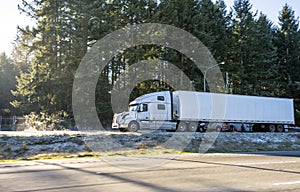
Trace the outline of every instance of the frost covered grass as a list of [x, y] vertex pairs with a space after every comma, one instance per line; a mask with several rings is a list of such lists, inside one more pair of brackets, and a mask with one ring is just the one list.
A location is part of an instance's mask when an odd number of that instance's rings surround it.
[[[165, 132], [141, 133], [100, 132], [87, 132], [83, 133], [76, 131], [25, 131], [23, 132], [0, 132], [0, 159], [4, 160], [15, 159], [31, 160], [40, 159], [67, 158], [93, 157], [116, 156], [148, 155], [169, 154], [188, 152], [198, 153], [204, 139], [204, 133], [169, 133]], [[220, 133], [215, 141], [208, 151], [209, 152], [227, 153], [228, 152], [247, 152], [270, 151], [287, 151], [300, 150], [300, 133], [235, 133]], [[174, 135], [177, 137], [176, 142], [174, 146], [165, 147], [164, 143], [170, 139]], [[96, 143], [100, 149], [92, 150], [89, 145], [91, 143]], [[183, 142], [185, 146], [184, 150], [179, 150], [177, 144], [181, 146]], [[189, 142], [185, 143], [187, 138], [189, 138]], [[122, 145], [122, 149], [117, 147]]]
[[140, 149], [138, 150], [129, 150], [121, 151], [105, 152], [99, 153], [101, 152], [91, 152], [71, 153], [45, 153], [26, 157], [22, 157], [15, 159], [4, 159], [0, 160], [0, 162], [6, 163], [7, 162], [16, 162], [22, 160], [28, 161], [39, 160], [59, 160], [63, 159], [84, 158], [103, 158], [108, 157], [129, 156], [145, 156], [143, 155], [152, 156], [160, 155], [173, 154], [179, 154], [183, 153], [181, 151], [171, 150], [150, 150]]
[[230, 137], [227, 133], [221, 133], [215, 143], [209, 151], [210, 152], [246, 152], [269, 151], [287, 151], [300, 150], [300, 133], [230, 133]]

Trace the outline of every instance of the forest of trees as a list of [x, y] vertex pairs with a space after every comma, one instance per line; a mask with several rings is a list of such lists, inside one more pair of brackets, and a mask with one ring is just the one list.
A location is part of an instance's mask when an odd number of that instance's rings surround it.
[[[149, 23], [158, 23], [171, 25], [189, 32], [199, 39], [210, 50], [217, 62], [225, 62], [225, 65], [220, 66], [223, 73], [228, 72], [230, 85], [229, 94], [236, 94], [283, 97], [295, 99], [295, 106], [299, 111], [300, 81], [300, 39], [299, 20], [290, 6], [286, 4], [278, 12], [279, 24], [272, 23], [267, 16], [252, 9], [251, 0], [235, 0], [233, 7], [228, 9], [223, 0], [214, 1], [210, 0], [29, 0], [22, 0], [18, 10], [35, 21], [36, 25], [19, 28], [14, 43], [14, 49], [10, 57], [3, 52], [0, 56], [0, 110], [23, 116], [32, 112], [52, 114], [63, 111], [72, 119], [72, 89], [74, 77], [78, 66], [86, 53], [97, 41], [113, 31], [132, 24]], [[100, 119], [109, 122], [112, 117], [111, 100], [110, 93], [119, 74], [131, 65], [142, 60], [153, 59], [159, 59], [169, 61], [183, 71], [189, 77], [197, 91], [203, 90], [203, 73], [196, 73], [190, 60], [180, 53], [167, 47], [143, 45], [130, 48], [116, 56], [112, 59], [101, 73], [96, 91], [96, 104]], [[169, 89], [165, 82], [148, 81], [137, 84], [130, 97], [135, 97], [145, 93]]]

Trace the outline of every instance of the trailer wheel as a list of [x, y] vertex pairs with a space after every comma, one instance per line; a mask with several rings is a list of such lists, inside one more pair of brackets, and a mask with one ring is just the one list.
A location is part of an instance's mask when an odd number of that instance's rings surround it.
[[190, 122], [188, 130], [191, 132], [196, 132], [198, 127], [198, 124], [195, 122]]
[[218, 124], [216, 126], [214, 122], [213, 125], [208, 125], [207, 129], [205, 130], [208, 132], [221, 132], [222, 131], [222, 127]]
[[234, 125], [230, 125], [230, 132], [232, 132], [237, 131], [236, 127]]
[[283, 125], [277, 125], [276, 130], [278, 132], [284, 132], [284, 128]]
[[217, 132], [221, 132], [222, 131], [222, 127], [219, 125], [218, 124], [215, 128], [216, 133]]
[[177, 131], [179, 132], [183, 132], [187, 131], [187, 124], [184, 122], [179, 122], [177, 126]]
[[271, 126], [270, 124], [268, 128], [269, 132], [275, 132], [276, 130], [276, 129], [275, 125], [271, 124]]
[[259, 130], [259, 125], [255, 124], [252, 126], [252, 132], [258, 132]]
[[131, 132], [137, 132], [139, 129], [139, 124], [135, 121], [131, 121], [133, 122], [130, 122], [128, 126], [128, 130]]

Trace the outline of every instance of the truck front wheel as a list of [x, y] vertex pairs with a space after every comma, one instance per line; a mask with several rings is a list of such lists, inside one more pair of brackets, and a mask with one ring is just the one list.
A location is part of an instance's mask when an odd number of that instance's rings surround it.
[[135, 121], [131, 121], [133, 122], [130, 122], [128, 126], [128, 130], [131, 132], [137, 132], [139, 129], [139, 124]]

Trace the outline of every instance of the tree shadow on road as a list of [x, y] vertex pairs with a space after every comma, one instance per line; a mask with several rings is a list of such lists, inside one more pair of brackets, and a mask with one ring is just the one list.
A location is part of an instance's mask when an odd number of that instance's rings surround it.
[[[99, 183], [91, 184], [84, 184], [72, 185], [53, 187], [45, 188], [41, 189], [31, 190], [29, 191], [37, 191], [58, 190], [62, 190], [78, 188], [89, 187], [93, 187], [118, 184], [127, 183], [132, 183], [134, 187], [141, 187], [147, 191], [157, 191], [174, 192], [178, 192], [191, 191], [189, 190], [182, 190], [175, 189], [168, 187], [164, 187], [164, 186], [146, 182], [144, 181], [133, 179], [122, 176], [121, 175], [121, 174], [128, 173], [145, 172], [146, 175], [148, 173], [146, 172], [163, 171], [170, 171], [174, 170], [169, 168], [161, 169], [139, 170], [135, 170], [120, 172], [112, 173], [98, 172], [87, 170], [80, 168], [70, 167], [62, 164], [42, 161], [38, 163], [42, 163], [46, 165], [56, 166], [65, 169], [79, 172], [92, 175], [97, 175], [100, 177], [105, 177], [116, 181], [114, 182]], [[211, 187], [218, 188], [218, 191], [226, 191], [237, 192], [241, 190], [236, 189], [231, 189], [227, 187], [219, 185], [218, 183], [218, 186], [208, 186]], [[191, 169], [196, 169], [200, 167], [196, 167], [194, 168], [177, 168], [180, 169], [186, 170]], [[199, 189], [194, 189], [197, 191], [202, 190], [198, 188]], [[165, 178], [161, 178], [162, 180]], [[121, 188], [120, 191], [122, 191]]]

